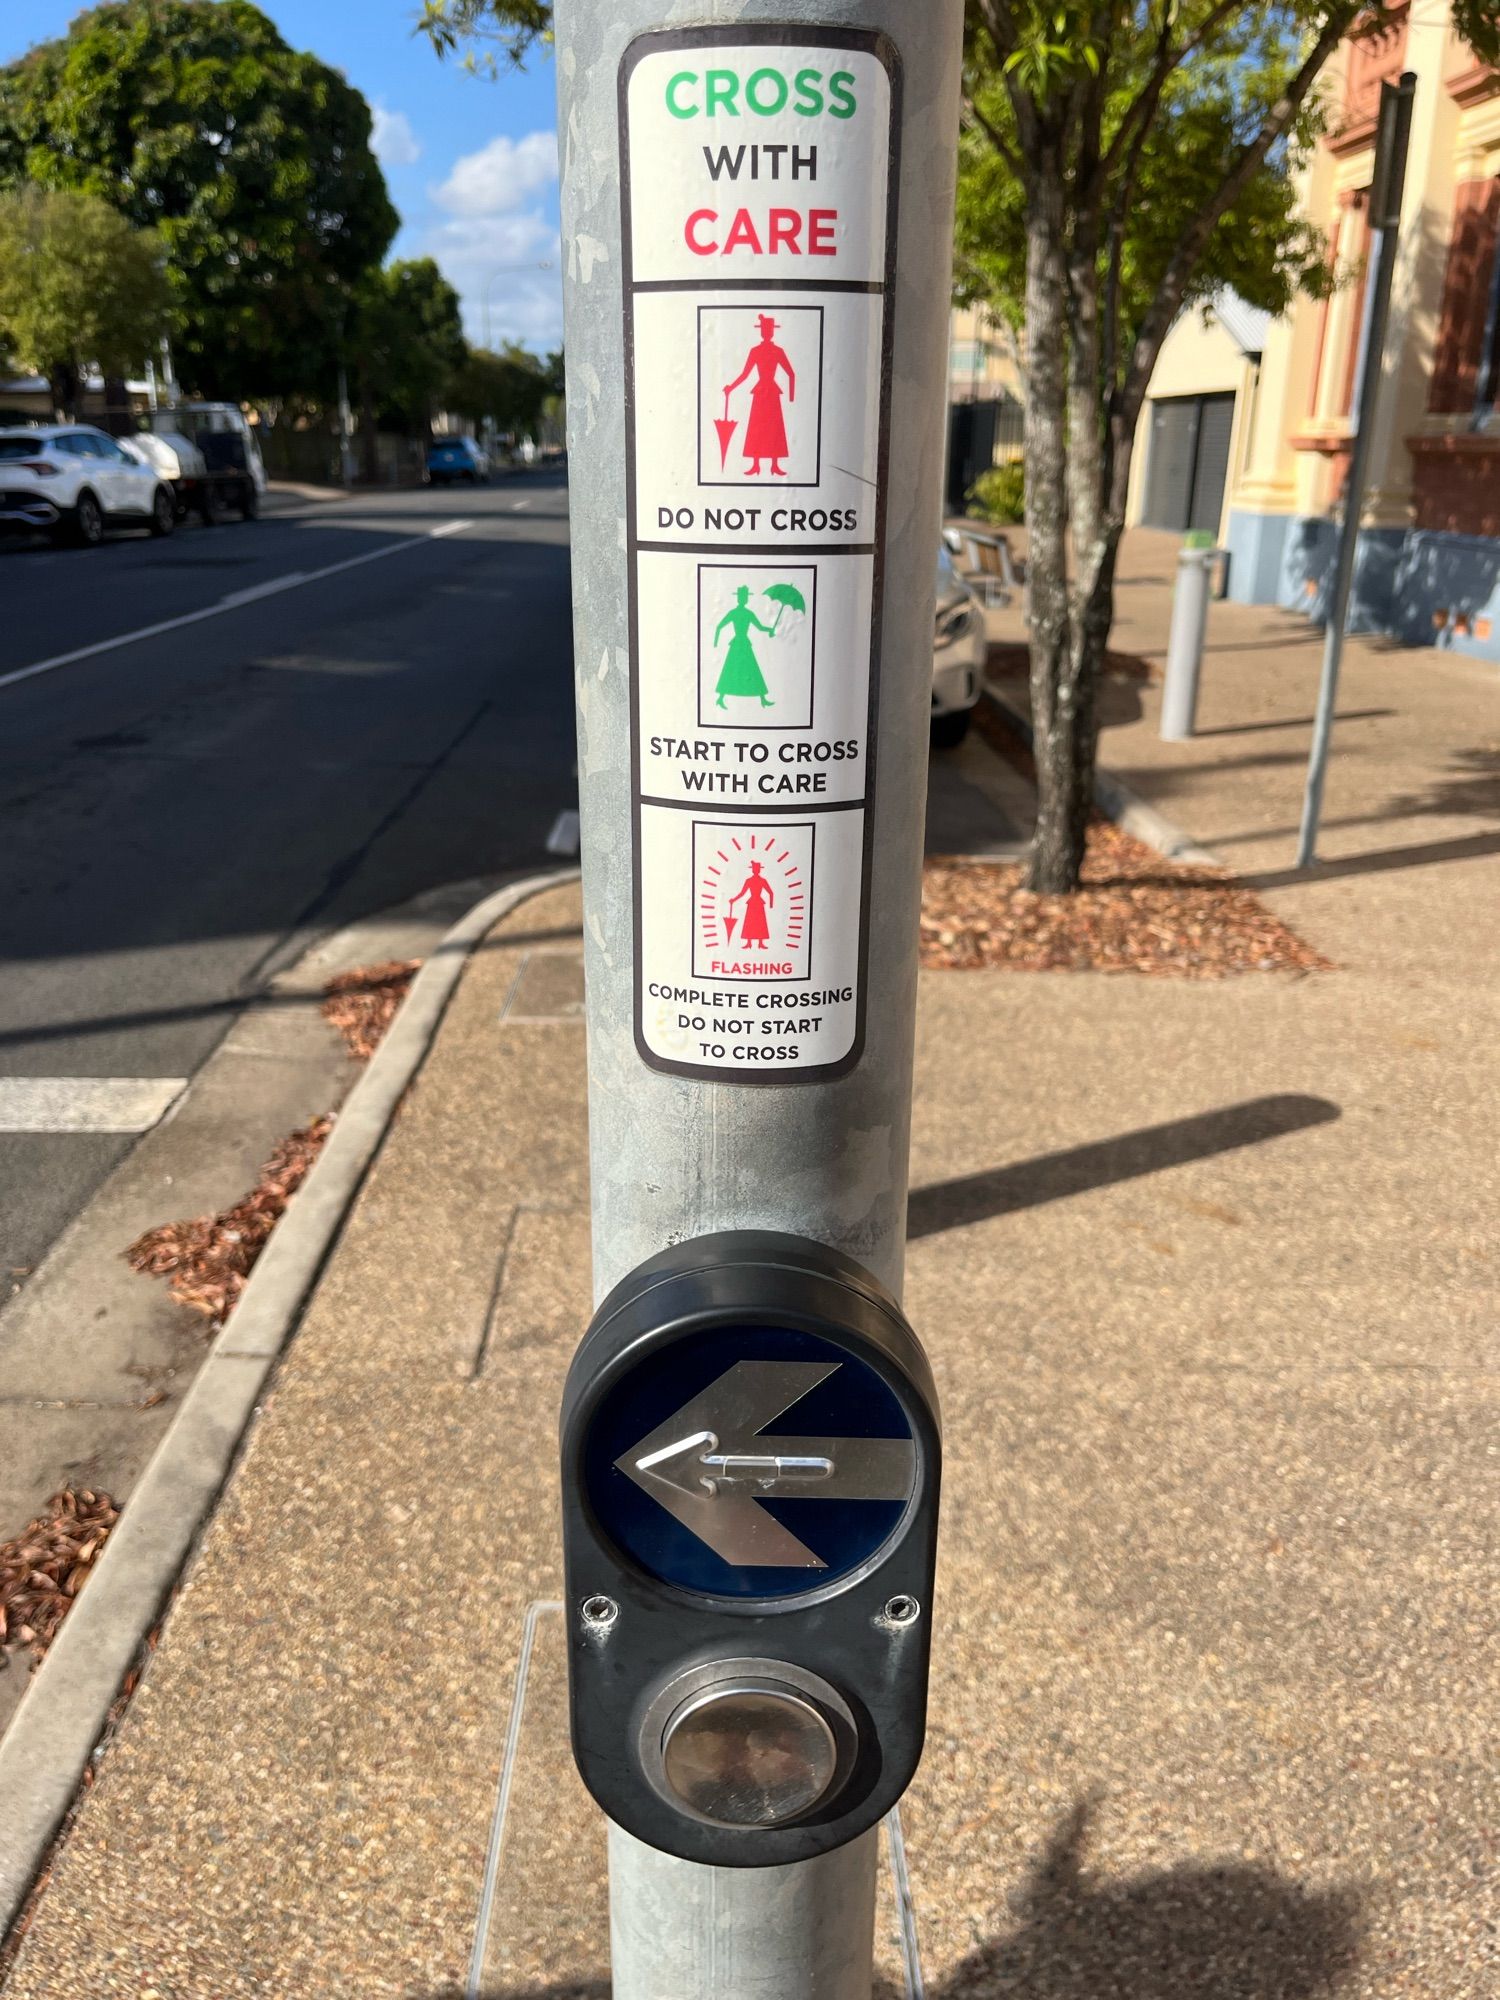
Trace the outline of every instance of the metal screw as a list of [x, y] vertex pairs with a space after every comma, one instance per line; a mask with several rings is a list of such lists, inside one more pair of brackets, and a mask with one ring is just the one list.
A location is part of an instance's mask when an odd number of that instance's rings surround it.
[[920, 1615], [921, 1607], [917, 1599], [908, 1595], [896, 1595], [886, 1602], [882, 1615], [883, 1621], [891, 1625], [903, 1627], [913, 1624]]
[[580, 1607], [581, 1616], [585, 1624], [596, 1632], [606, 1632], [615, 1622], [619, 1614], [618, 1604], [610, 1596], [595, 1594], [584, 1599]]

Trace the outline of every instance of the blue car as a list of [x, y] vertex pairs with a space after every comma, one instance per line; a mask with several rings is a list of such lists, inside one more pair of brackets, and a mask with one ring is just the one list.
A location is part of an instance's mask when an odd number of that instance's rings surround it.
[[433, 485], [445, 484], [458, 479], [478, 483], [489, 479], [490, 457], [472, 436], [445, 436], [434, 438], [429, 444], [426, 457], [426, 471], [428, 482]]

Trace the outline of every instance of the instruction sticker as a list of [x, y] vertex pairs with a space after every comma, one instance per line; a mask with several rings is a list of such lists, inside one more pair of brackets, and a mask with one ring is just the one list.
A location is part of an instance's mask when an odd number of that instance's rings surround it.
[[660, 1070], [740, 1082], [784, 1082], [842, 1074], [862, 1048], [889, 389], [889, 304], [895, 243], [899, 59], [879, 33], [789, 25], [657, 32], [630, 45], [620, 73], [636, 918], [636, 1041], [644, 1061]]

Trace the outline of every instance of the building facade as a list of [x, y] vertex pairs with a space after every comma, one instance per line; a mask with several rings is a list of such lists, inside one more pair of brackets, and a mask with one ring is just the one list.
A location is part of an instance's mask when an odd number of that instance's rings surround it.
[[1262, 356], [1270, 323], [1269, 315], [1226, 291], [1207, 304], [1184, 311], [1167, 336], [1155, 368], [1138, 429], [1127, 500], [1127, 523], [1178, 532], [1197, 531], [1223, 540], [1232, 489], [1244, 471], [1251, 424], [1259, 392]]
[[945, 507], [953, 514], [963, 513], [969, 486], [990, 466], [1019, 458], [1022, 450], [1023, 389], [1014, 340], [1000, 320], [982, 307], [955, 307], [950, 314], [949, 357], [949, 398]]
[[1448, 0], [1424, 0], [1363, 25], [1344, 45], [1329, 81], [1338, 109], [1306, 175], [1305, 208], [1329, 237], [1343, 280], [1328, 300], [1303, 299], [1265, 331], [1259, 375], [1222, 531], [1231, 551], [1230, 595], [1244, 602], [1275, 603], [1319, 616], [1329, 587], [1352, 440], [1352, 413], [1369, 239], [1367, 214], [1380, 86], [1408, 69], [1417, 76], [1408, 165], [1351, 615], [1351, 630], [1388, 633], [1407, 644], [1443, 646], [1500, 661], [1500, 72], [1479, 67], [1452, 28]]

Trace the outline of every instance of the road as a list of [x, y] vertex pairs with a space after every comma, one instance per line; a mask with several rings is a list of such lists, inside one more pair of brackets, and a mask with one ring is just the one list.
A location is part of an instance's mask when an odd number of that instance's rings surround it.
[[[106, 1099], [101, 1079], [156, 1079], [159, 1102], [199, 1067], [243, 1004], [319, 935], [451, 882], [537, 866], [558, 814], [574, 805], [566, 489], [561, 476], [537, 472], [476, 490], [406, 493], [319, 504], [252, 523], [185, 528], [165, 543], [129, 535], [89, 552], [31, 546], [0, 549], [0, 956], [0, 1267], [23, 1279], [135, 1140], [127, 1133], [71, 1130]], [[136, 1091], [143, 1123], [155, 1116], [150, 1090]]]

